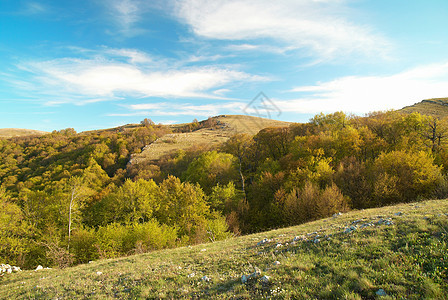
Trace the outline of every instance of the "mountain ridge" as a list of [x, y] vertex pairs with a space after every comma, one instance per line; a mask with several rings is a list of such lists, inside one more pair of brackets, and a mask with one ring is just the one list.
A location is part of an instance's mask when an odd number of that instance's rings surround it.
[[14, 128], [0, 128], [0, 138], [6, 138], [24, 136], [38, 136], [46, 134], [50, 133], [48, 132], [37, 130], [30, 129]]
[[412, 105], [406, 106], [397, 111], [408, 114], [412, 113], [417, 112], [421, 114], [435, 116], [433, 117], [443, 118], [448, 116], [448, 98], [432, 98], [428, 99], [425, 99]]

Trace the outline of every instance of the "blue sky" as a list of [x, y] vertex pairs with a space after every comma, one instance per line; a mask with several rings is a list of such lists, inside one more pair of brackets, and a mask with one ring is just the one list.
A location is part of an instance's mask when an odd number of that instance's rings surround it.
[[79, 131], [117, 126], [150, 118], [157, 123], [178, 123], [220, 114], [259, 114], [262, 103], [249, 103], [262, 91], [271, 101], [265, 103], [275, 108], [270, 117], [288, 121], [306, 121], [315, 113], [341, 111], [360, 115], [372, 111], [401, 108], [427, 98], [448, 97], [448, 1], [387, 0], [241, 0], [237, 1], [176, 0], [154, 1], [132, 0], [34, 0], [0, 0], [0, 128], [27, 128], [51, 131], [71, 127]]

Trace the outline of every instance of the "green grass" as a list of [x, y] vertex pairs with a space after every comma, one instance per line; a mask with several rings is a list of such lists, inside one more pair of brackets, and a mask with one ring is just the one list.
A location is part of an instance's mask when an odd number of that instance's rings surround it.
[[[448, 200], [437, 200], [351, 212], [335, 218], [330, 218], [301, 225], [197, 246], [166, 250], [111, 260], [102, 260], [61, 270], [57, 269], [5, 274], [0, 280], [0, 297], [14, 299], [28, 298], [33, 299], [106, 299], [111, 298], [124, 299], [157, 298], [180, 299], [255, 299], [263, 298], [280, 299], [423, 299], [445, 299], [448, 292], [448, 254], [447, 250], [448, 236]], [[240, 276], [252, 274], [255, 268], [261, 269], [261, 276], [242, 284]], [[392, 225], [378, 225], [360, 228], [362, 224], [377, 223], [381, 219], [391, 219]], [[305, 235], [309, 240], [292, 243], [294, 236]], [[343, 233], [356, 220], [358, 229], [350, 233]], [[256, 246], [264, 237], [273, 241], [261, 246]], [[380, 297], [375, 294], [381, 287], [388, 295]], [[316, 234], [306, 235], [314, 232], [320, 235], [318, 244], [313, 242]], [[270, 277], [269, 282], [263, 283], [261, 278], [264, 274]], [[210, 281], [201, 280], [203, 276], [209, 277]], [[281, 265], [273, 265], [276, 260]], [[397, 217], [396, 212], [403, 212]]]

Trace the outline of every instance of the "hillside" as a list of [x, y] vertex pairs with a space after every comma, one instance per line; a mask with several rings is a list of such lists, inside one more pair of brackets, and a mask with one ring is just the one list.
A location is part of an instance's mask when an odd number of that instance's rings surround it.
[[[161, 157], [177, 150], [185, 150], [192, 147], [205, 144], [210, 147], [216, 146], [226, 141], [236, 133], [244, 133], [254, 135], [264, 128], [271, 127], [278, 127], [289, 126], [289, 122], [278, 121], [251, 116], [241, 115], [220, 115], [212, 118], [217, 124], [216, 128], [203, 128], [192, 132], [168, 134], [160, 138], [153, 143], [145, 147], [142, 152], [132, 156], [131, 163], [135, 164], [147, 160], [156, 161]], [[171, 130], [175, 130], [184, 124], [170, 125]]]
[[49, 133], [47, 132], [41, 131], [28, 129], [8, 128], [0, 128], [0, 138], [7, 138], [21, 136], [31, 136], [29, 135], [38, 136], [43, 135]]
[[448, 98], [434, 98], [432, 99], [427, 99], [410, 106], [405, 107], [400, 110], [398, 110], [402, 112], [407, 113], [419, 112], [421, 114], [435, 116], [441, 118], [448, 116]]
[[43, 299], [102, 299], [106, 298], [127, 299], [143, 298], [194, 299], [204, 298], [219, 299], [244, 299], [255, 298], [292, 299], [316, 298], [325, 299], [420, 299], [424, 298], [444, 299], [448, 292], [448, 255], [446, 251], [448, 240], [448, 200], [438, 200], [356, 211], [297, 226], [235, 238], [213, 243], [160, 251], [111, 260], [100, 260], [72, 268], [29, 271], [7, 274], [0, 278], [0, 297], [4, 299], [38, 298]]

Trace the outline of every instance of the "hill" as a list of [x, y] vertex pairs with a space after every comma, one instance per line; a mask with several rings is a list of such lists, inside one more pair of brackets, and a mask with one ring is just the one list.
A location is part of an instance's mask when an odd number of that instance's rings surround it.
[[41, 131], [28, 129], [8, 128], [0, 128], [0, 138], [7, 138], [21, 136], [28, 136], [32, 135], [37, 136], [43, 135], [49, 133], [47, 132]]
[[398, 110], [402, 112], [407, 113], [419, 112], [420, 114], [429, 115], [441, 118], [448, 116], [448, 98], [434, 98], [432, 99], [427, 99], [413, 105], [405, 107], [400, 110]]
[[213, 243], [160, 251], [111, 260], [101, 260], [70, 268], [22, 272], [4, 275], [0, 280], [0, 297], [12, 299], [26, 298], [55, 299], [108, 298], [131, 299], [139, 298], [236, 299], [262, 298], [287, 299], [374, 299], [384, 294], [384, 299], [444, 299], [448, 292], [448, 255], [446, 251], [448, 242], [448, 200], [437, 200], [355, 211], [297, 226], [235, 238]]
[[[156, 161], [163, 156], [177, 150], [184, 150], [196, 146], [206, 144], [210, 147], [216, 146], [226, 141], [236, 133], [244, 133], [252, 135], [256, 134], [261, 130], [268, 127], [278, 127], [289, 126], [289, 122], [279, 121], [251, 116], [241, 115], [223, 115], [210, 118], [217, 125], [212, 128], [204, 128], [191, 132], [176, 133], [168, 134], [160, 138], [153, 143], [145, 147], [142, 152], [132, 156], [131, 164], [139, 163], [146, 160]], [[174, 132], [186, 124], [176, 124], [169, 126]]]

